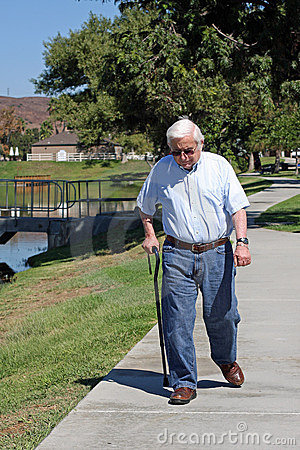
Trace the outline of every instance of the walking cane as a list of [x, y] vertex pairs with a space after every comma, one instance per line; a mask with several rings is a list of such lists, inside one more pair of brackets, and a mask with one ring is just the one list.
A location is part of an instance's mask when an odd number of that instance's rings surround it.
[[[157, 282], [159, 269], [160, 260], [158, 248], [153, 246], [152, 251], [155, 255], [156, 259], [155, 271], [154, 276], [154, 286], [156, 305], [158, 324], [159, 336], [162, 362], [164, 378], [163, 381], [163, 386], [168, 388], [169, 384], [167, 374], [166, 364], [165, 349], [163, 335], [162, 322], [161, 313], [161, 309], [159, 296], [158, 281]], [[152, 274], [150, 256], [148, 253], [148, 259], [149, 271], [150, 275]]]

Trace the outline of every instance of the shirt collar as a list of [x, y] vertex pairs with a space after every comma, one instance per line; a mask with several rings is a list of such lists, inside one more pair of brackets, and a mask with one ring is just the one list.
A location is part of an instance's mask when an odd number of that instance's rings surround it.
[[177, 163], [176, 162], [174, 158], [172, 157], [176, 165], [187, 174], [195, 172], [198, 168], [200, 164], [200, 162], [201, 164], [203, 160], [202, 153], [203, 155], [203, 151], [201, 151], [200, 157], [198, 161], [194, 165], [192, 169], [192, 170], [188, 171], [190, 170], [185, 169], [180, 165]]

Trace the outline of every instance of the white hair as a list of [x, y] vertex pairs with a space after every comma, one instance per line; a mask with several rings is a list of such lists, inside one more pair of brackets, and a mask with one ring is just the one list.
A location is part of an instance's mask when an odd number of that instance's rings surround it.
[[190, 120], [186, 118], [182, 118], [174, 123], [167, 131], [166, 135], [167, 137], [167, 142], [170, 147], [172, 140], [176, 138], [181, 138], [187, 136], [192, 135], [194, 139], [197, 144], [197, 147], [204, 142], [204, 137], [201, 132], [200, 128]]

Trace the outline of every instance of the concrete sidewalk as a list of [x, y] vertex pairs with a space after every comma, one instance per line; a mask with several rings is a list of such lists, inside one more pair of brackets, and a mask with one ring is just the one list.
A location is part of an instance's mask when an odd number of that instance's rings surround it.
[[299, 234], [270, 231], [253, 226], [254, 217], [273, 204], [300, 193], [300, 182], [278, 180], [273, 186], [251, 197], [249, 236], [253, 262], [248, 268], [238, 268], [237, 283], [237, 292], [242, 320], [239, 329], [239, 361], [245, 373], [246, 382], [241, 388], [231, 387], [223, 378], [219, 370], [209, 357], [209, 347], [201, 316], [201, 302], [198, 303], [198, 317], [195, 329], [195, 341], [197, 348], [198, 374], [198, 397], [186, 406], [173, 406], [168, 404], [169, 390], [162, 387], [161, 363], [157, 327], [153, 328], [126, 356], [77, 406], [51, 433], [40, 445], [38, 449], [106, 449], [110, 448], [149, 449], [168, 447], [183, 449], [190, 445], [230, 448], [269, 448], [273, 445], [277, 448], [295, 448], [300, 445], [299, 420], [299, 300], [300, 238]]

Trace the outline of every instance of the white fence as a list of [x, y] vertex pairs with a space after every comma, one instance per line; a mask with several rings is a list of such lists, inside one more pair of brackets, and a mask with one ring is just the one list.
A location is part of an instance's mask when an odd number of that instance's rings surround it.
[[[50, 161], [55, 160], [55, 154], [50, 153], [52, 154], [27, 154], [27, 161]], [[53, 157], [54, 155], [54, 159]]]
[[[115, 154], [99, 153], [94, 154], [76, 153], [69, 153], [61, 151], [57, 153], [41, 154], [27, 154], [27, 161], [55, 161], [80, 162], [86, 160], [116, 160], [117, 158]], [[149, 160], [153, 160], [153, 156], [150, 152], [145, 155], [141, 155], [131, 152], [126, 155], [128, 160], [145, 160], [146, 158]]]
[[80, 162], [84, 160], [96, 160], [94, 159], [101, 160], [116, 160], [116, 154], [111, 154], [99, 153], [95, 155], [91, 155], [82, 153], [66, 153], [63, 155], [59, 153], [41, 154], [27, 154], [27, 161], [59, 161], [76, 162]]

